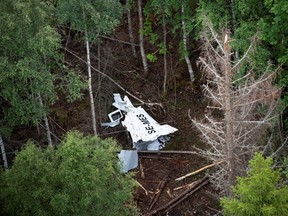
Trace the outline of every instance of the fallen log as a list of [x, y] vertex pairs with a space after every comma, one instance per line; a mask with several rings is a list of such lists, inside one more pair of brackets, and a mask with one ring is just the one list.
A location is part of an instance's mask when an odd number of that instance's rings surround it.
[[196, 174], [202, 171], [212, 167], [221, 163], [225, 162], [226, 161], [222, 160], [220, 161], [219, 161], [215, 163], [205, 166], [197, 170], [187, 174], [183, 176], [176, 179], [175, 180], [175, 181], [179, 181], [185, 179], [185, 178]]
[[168, 157], [154, 156], [144, 156], [140, 155], [139, 157], [143, 158], [144, 159], [167, 159], [168, 160], [173, 158]]
[[204, 156], [197, 152], [193, 151], [174, 151], [172, 150], [173, 151], [168, 150], [170, 151], [167, 150], [167, 151], [162, 150], [164, 151], [161, 150], [159, 151], [145, 150], [139, 150], [138, 153], [141, 154], [196, 154], [196, 155], [204, 157]]
[[158, 200], [160, 196], [160, 195], [162, 192], [165, 185], [166, 181], [161, 181], [158, 186], [157, 189], [154, 194], [148, 207], [149, 212], [154, 206]]
[[199, 179], [195, 184], [186, 190], [170, 201], [164, 205], [158, 208], [147, 213], [146, 216], [150, 216], [154, 215], [159, 212], [164, 211], [166, 212], [173, 208], [177, 205], [183, 201], [191, 195], [197, 191], [205, 185], [209, 183], [208, 177], [204, 177], [204, 178]]

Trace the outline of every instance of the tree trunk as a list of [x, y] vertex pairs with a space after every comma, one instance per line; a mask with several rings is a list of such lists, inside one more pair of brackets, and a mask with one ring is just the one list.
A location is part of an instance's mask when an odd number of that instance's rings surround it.
[[[48, 119], [46, 113], [44, 116], [44, 120], [46, 132], [48, 143], [50, 145], [54, 144], [52, 142], [51, 135], [51, 131], [49, 125]], [[38, 99], [41, 106], [42, 107], [44, 108], [42, 98], [39, 92], [38, 97]]]
[[231, 52], [229, 44], [229, 39], [227, 33], [225, 36], [224, 48], [225, 56], [225, 64], [224, 68], [225, 77], [224, 90], [225, 94], [224, 99], [225, 100], [224, 104], [225, 108], [224, 107], [225, 116], [224, 120], [226, 127], [226, 131], [227, 157], [228, 171], [227, 169], [228, 177], [228, 185], [229, 187], [227, 191], [229, 197], [232, 197], [231, 186], [233, 186], [235, 182], [235, 169], [234, 162], [235, 164], [233, 151], [234, 145], [234, 141], [233, 120], [233, 115], [232, 110], [234, 110], [233, 107], [231, 90], [232, 78], [232, 74], [231, 61], [230, 56]]
[[142, 0], [138, 0], [138, 7], [139, 23], [139, 38], [140, 48], [142, 60], [145, 76], [146, 75], [148, 74], [148, 67], [147, 60], [144, 48], [144, 44], [143, 29], [143, 25], [142, 8]]
[[136, 57], [136, 53], [135, 44], [133, 32], [132, 27], [131, 14], [130, 5], [128, 2], [127, 5], [128, 3], [127, 8], [127, 12], [128, 28], [130, 41], [131, 45], [132, 53], [134, 57], [135, 59]]
[[185, 16], [184, 3], [182, 3], [181, 8], [181, 12], [182, 16], [181, 16], [183, 36], [183, 40], [184, 56], [185, 60], [188, 67], [188, 69], [191, 81], [194, 82], [195, 78], [193, 68], [192, 70], [192, 65], [190, 60], [189, 58], [187, 44], [187, 34], [185, 20]]
[[93, 94], [92, 85], [92, 79], [91, 68], [90, 53], [90, 49], [89, 45], [87, 29], [85, 33], [86, 46], [87, 60], [88, 78], [89, 91], [90, 101], [91, 111], [92, 121], [93, 133], [96, 137], [97, 135], [96, 120], [95, 107]]
[[4, 143], [1, 134], [0, 137], [0, 146], [2, 154], [3, 164], [6, 171], [8, 168], [8, 163], [6, 155]]
[[163, 39], [164, 53], [163, 57], [164, 65], [164, 73], [163, 90], [164, 94], [166, 94], [167, 88], [166, 90], [167, 82], [168, 71], [167, 68], [167, 50], [166, 39], [167, 41], [166, 33], [167, 35], [165, 16], [165, 6], [164, 4], [163, 13]]

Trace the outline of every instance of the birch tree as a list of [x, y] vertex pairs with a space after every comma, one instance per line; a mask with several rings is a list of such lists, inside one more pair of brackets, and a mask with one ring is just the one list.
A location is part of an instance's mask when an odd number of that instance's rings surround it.
[[[0, 83], [0, 111], [3, 116], [0, 121], [0, 134], [4, 137], [9, 135], [15, 127], [22, 125], [35, 125], [40, 124], [43, 119], [48, 116], [49, 110], [49, 105], [53, 104], [57, 99], [58, 90], [61, 89], [62, 93], [67, 93], [66, 89], [69, 88], [70, 101], [74, 100], [80, 96], [79, 92], [82, 88], [75, 90], [69, 83], [80, 81], [78, 86], [84, 87], [78, 76], [72, 76], [73, 72], [68, 73], [71, 77], [67, 78], [67, 72], [62, 66], [62, 57], [59, 53], [59, 49], [61, 45], [60, 36], [52, 24], [52, 19], [51, 15], [55, 12], [52, 4], [48, 2], [45, 3], [40, 0], [26, 0], [10, 1], [0, 0], [0, 30], [1, 34], [0, 41], [0, 70], [1, 74]], [[50, 137], [47, 142], [51, 143]], [[38, 100], [41, 95], [41, 101]], [[45, 123], [49, 122], [44, 119]], [[64, 85], [63, 80], [66, 80]]]
[[144, 38], [143, 34], [144, 28], [143, 22], [142, 7], [142, 0], [137, 0], [138, 4], [138, 8], [139, 24], [139, 42], [141, 55], [143, 67], [144, 69], [144, 73], [147, 74], [148, 74], [148, 65], [145, 51], [144, 46]]
[[[157, 46], [157, 50], [151, 54], [151, 53], [147, 55], [148, 59], [153, 62], [157, 60], [157, 58], [156, 54], [158, 53], [163, 56], [163, 93], [165, 94], [167, 90], [168, 71], [167, 60], [168, 47], [167, 44], [167, 29], [168, 19], [170, 16], [169, 4], [171, 4], [172, 3], [166, 0], [161, 1], [157, 0], [151, 0], [146, 3], [145, 7], [144, 12], [146, 16], [144, 31], [145, 33], [149, 38], [149, 42], [152, 44]], [[162, 27], [162, 35], [160, 36], [156, 33], [155, 33], [153, 29], [153, 25], [161, 25]]]
[[[207, 107], [208, 111], [203, 120], [191, 119], [195, 126], [200, 130], [203, 137], [209, 146], [207, 150], [200, 150], [202, 154], [214, 162], [223, 160], [227, 163], [219, 163], [217, 172], [211, 174], [211, 180], [217, 188], [224, 192], [230, 197], [232, 193], [230, 187], [235, 184], [235, 180], [236, 176], [241, 175], [245, 172], [247, 162], [255, 151], [260, 151], [265, 147], [261, 144], [268, 128], [272, 126], [276, 119], [275, 109], [280, 95], [280, 89], [272, 84], [276, 71], [271, 70], [269, 63], [266, 69], [260, 76], [253, 73], [253, 68], [249, 67], [249, 55], [254, 44], [252, 41], [248, 50], [244, 53], [242, 57], [235, 61], [231, 59], [232, 52], [231, 47], [232, 39], [226, 33], [225, 38], [220, 38], [210, 25], [208, 25], [208, 30], [201, 35], [204, 42], [204, 49], [199, 62], [206, 74], [208, 81], [203, 87], [205, 93], [211, 102]], [[222, 111], [223, 117], [219, 116], [216, 117], [211, 114], [214, 109]]]
[[182, 2], [181, 3], [181, 17], [182, 31], [182, 35], [183, 47], [184, 57], [188, 68], [189, 76], [190, 74], [190, 79], [193, 83], [195, 79], [195, 77], [194, 72], [192, 66], [189, 56], [188, 52], [188, 48], [187, 39], [188, 35], [186, 21], [186, 17], [187, 17], [185, 8], [186, 6], [185, 1], [184, 1]]
[[129, 38], [130, 40], [132, 53], [135, 59], [137, 57], [136, 54], [135, 43], [133, 31], [132, 26], [132, 20], [131, 15], [132, 1], [130, 0], [128, 0], [126, 4], [127, 10], [127, 16], [128, 26]]
[[87, 65], [88, 77], [89, 93], [91, 112], [92, 126], [94, 135], [97, 136], [96, 116], [92, 82], [91, 64], [90, 49], [90, 42], [94, 41], [98, 38], [99, 34], [106, 34], [111, 33], [114, 28], [119, 24], [123, 9], [120, 2], [112, 0], [104, 0], [82, 1], [72, 0], [68, 1], [64, 0], [59, 0], [57, 3], [57, 11], [58, 19], [62, 24], [69, 23], [71, 24], [71, 28], [76, 30], [82, 32], [84, 35], [83, 39], [85, 44], [87, 57]]
[[8, 169], [8, 161], [6, 155], [5, 147], [1, 134], [0, 136], [0, 147], [2, 156], [3, 164], [4, 169]]

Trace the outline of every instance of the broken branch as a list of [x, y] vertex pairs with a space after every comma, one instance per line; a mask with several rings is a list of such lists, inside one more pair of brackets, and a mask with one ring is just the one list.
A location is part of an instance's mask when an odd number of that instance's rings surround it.
[[178, 196], [176, 197], [166, 204], [152, 211], [147, 213], [146, 215], [149, 216], [156, 214], [156, 213], [164, 210], [167, 211], [173, 208], [177, 205], [183, 201], [191, 195], [197, 191], [205, 185], [209, 183], [208, 177], [203, 177], [205, 178], [200, 179], [196, 182], [194, 186], [186, 190]]
[[139, 186], [144, 190], [146, 195], [148, 195], [148, 191], [137, 181], [136, 181]]
[[[99, 73], [110, 80], [112, 82], [118, 87], [122, 90], [127, 94], [129, 95], [144, 105], [151, 107], [155, 106], [159, 106], [165, 113], [165, 110], [162, 104], [163, 103], [147, 103], [141, 100], [141, 99], [129, 92], [117, 82], [112, 78], [106, 74], [97, 69], [91, 65], [91, 68], [95, 71]], [[66, 48], [61, 48], [68, 52], [79, 60], [87, 64], [87, 62], [76, 54], [70, 50]]]
[[148, 208], [149, 211], [152, 209], [158, 200], [160, 196], [160, 195], [162, 192], [165, 185], [166, 181], [161, 181], [158, 186], [153, 196], [153, 198], [152, 198]]
[[202, 171], [212, 167], [219, 164], [224, 162], [224, 160], [220, 160], [222, 161], [219, 161], [215, 163], [205, 166], [197, 170], [187, 174], [183, 176], [176, 179], [175, 180], [175, 181], [179, 181], [185, 179], [185, 178], [196, 174]]

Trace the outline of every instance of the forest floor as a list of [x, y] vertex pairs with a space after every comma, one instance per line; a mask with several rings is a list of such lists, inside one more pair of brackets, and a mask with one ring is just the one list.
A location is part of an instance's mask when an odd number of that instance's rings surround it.
[[[196, 85], [190, 82], [185, 62], [179, 60], [178, 48], [179, 38], [168, 36], [169, 45], [173, 48], [169, 49], [168, 60], [168, 71], [167, 94], [162, 94], [163, 76], [163, 57], [158, 55], [158, 61], [154, 63], [149, 63], [149, 75], [144, 75], [141, 62], [139, 47], [136, 47], [137, 53], [137, 59], [132, 56], [130, 46], [115, 40], [129, 41], [127, 23], [123, 23], [110, 38], [114, 40], [102, 38], [100, 50], [101, 55], [97, 55], [98, 49], [97, 45], [91, 46], [92, 60], [92, 66], [98, 68], [114, 80], [114, 82], [93, 71], [94, 80], [93, 85], [95, 94], [98, 125], [102, 122], [108, 121], [107, 114], [112, 111], [113, 93], [119, 92], [123, 95], [127, 93], [116, 86], [115, 81], [125, 89], [145, 102], [161, 103], [164, 108], [142, 106], [146, 111], [160, 123], [166, 123], [178, 129], [178, 131], [171, 135], [171, 141], [162, 151], [176, 151], [197, 152], [196, 148], [205, 149], [205, 144], [201, 140], [198, 131], [193, 127], [190, 117], [200, 119], [206, 112], [206, 104], [201, 91], [199, 74], [196, 70], [198, 78]], [[139, 166], [132, 171], [140, 186], [135, 190], [135, 199], [142, 215], [165, 215], [175, 216], [194, 215], [214, 215], [218, 214], [219, 204], [217, 198], [217, 193], [209, 183], [200, 188], [177, 205], [170, 205], [163, 209], [158, 209], [164, 206], [187, 190], [187, 185], [204, 177], [209, 170], [200, 173], [177, 182], [175, 179], [211, 163], [198, 154], [161, 153], [162, 149], [159, 153], [147, 153], [139, 154]], [[54, 142], [59, 142], [63, 134], [70, 130], [79, 130], [86, 134], [92, 134], [89, 99], [87, 91], [84, 100], [69, 104], [61, 102], [54, 104], [49, 116]], [[19, 144], [33, 138], [39, 143], [45, 145], [46, 140], [44, 127], [40, 125], [40, 127], [20, 128], [13, 134], [8, 142], [8, 151], [19, 149]], [[64, 50], [66, 62], [70, 65], [77, 65], [80, 71], [86, 76], [86, 65], [76, 55], [85, 59], [85, 46], [79, 42], [73, 42], [70, 35], [65, 41], [65, 46], [67, 50], [73, 51], [74, 55]], [[132, 147], [131, 141], [127, 135], [124, 128], [118, 127], [111, 129], [98, 127], [99, 136], [104, 138], [109, 137], [115, 138], [121, 147], [126, 149]], [[146, 43], [147, 52], [155, 52], [155, 47]], [[136, 36], [137, 28], [137, 20], [134, 16], [133, 28]], [[130, 98], [135, 106], [140, 102]], [[97, 65], [99, 56], [101, 65]], [[194, 67], [197, 55], [194, 59]]]
[[[184, 61], [180, 61], [177, 47], [178, 39], [171, 37], [169, 40], [172, 48], [168, 53], [169, 70], [167, 86], [167, 93], [163, 94], [161, 89], [163, 80], [163, 57], [158, 55], [158, 61], [154, 63], [149, 62], [149, 72], [147, 76], [144, 75], [140, 58], [133, 58], [130, 46], [112, 41], [106, 40], [106, 47], [113, 47], [106, 59], [113, 59], [113, 66], [117, 65], [117, 69], [123, 72], [117, 75], [117, 80], [125, 89], [145, 102], [161, 103], [164, 109], [160, 109], [156, 106], [153, 107], [143, 106], [146, 111], [161, 124], [165, 123], [177, 128], [179, 130], [171, 135], [171, 140], [168, 145], [157, 154], [153, 153], [139, 154], [139, 167], [132, 171], [135, 173], [136, 179], [140, 185], [135, 192], [135, 199], [141, 211], [142, 215], [168, 215], [172, 216], [197, 215], [218, 215], [219, 205], [217, 198], [217, 193], [209, 183], [201, 188], [181, 202], [168, 204], [187, 190], [187, 185], [204, 177], [208, 170], [187, 178], [182, 181], [177, 182], [175, 179], [212, 163], [207, 160], [198, 154], [177, 154], [161, 153], [161, 151], [178, 151], [197, 152], [196, 148], [205, 149], [205, 144], [201, 140], [198, 131], [193, 126], [190, 117], [193, 118], [201, 119], [206, 111], [206, 102], [202, 93], [199, 81], [203, 82], [198, 71], [198, 79], [196, 84], [192, 84], [189, 79], [189, 75]], [[132, 144], [130, 139], [127, 133], [123, 132], [124, 128], [120, 129], [105, 129], [101, 128], [101, 134], [105, 137], [113, 136], [124, 149], [131, 148]], [[123, 41], [129, 41], [127, 29], [122, 27], [118, 28], [112, 38]], [[146, 46], [148, 52], [153, 52], [155, 48], [147, 43]], [[122, 95], [127, 94], [115, 87], [114, 91], [121, 93]], [[136, 107], [139, 102], [130, 97]], [[138, 57], [140, 57], [140, 50], [136, 47]], [[160, 209], [166, 205], [168, 205], [165, 209]], [[180, 189], [174, 190], [178, 187], [183, 187]], [[115, 78], [115, 68], [113, 75]]]

